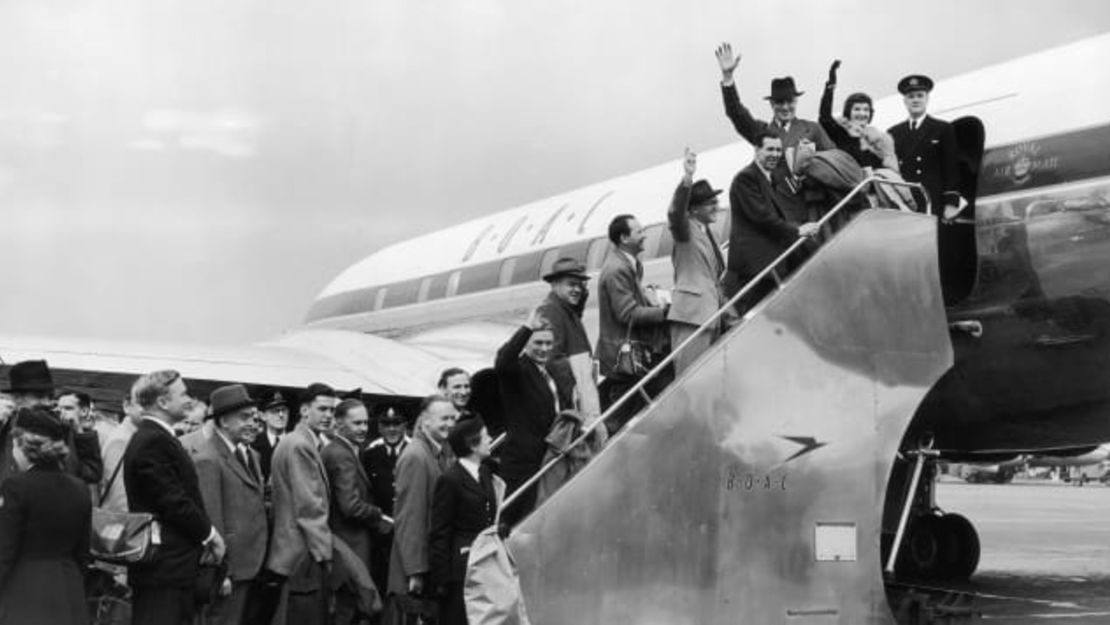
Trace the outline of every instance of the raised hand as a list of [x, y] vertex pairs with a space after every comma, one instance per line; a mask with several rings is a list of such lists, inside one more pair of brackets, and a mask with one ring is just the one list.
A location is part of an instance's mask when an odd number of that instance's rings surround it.
[[837, 71], [841, 64], [841, 60], [837, 59], [832, 64], [829, 69], [828, 80], [828, 84], [837, 84]]
[[685, 148], [683, 163], [684, 171], [684, 180], [687, 184], [691, 184], [696, 170], [697, 155], [689, 147]]
[[715, 54], [719, 64], [724, 82], [731, 83], [733, 73], [738, 65], [742, 55], [738, 53], [734, 56], [730, 43], [724, 42], [716, 49]]

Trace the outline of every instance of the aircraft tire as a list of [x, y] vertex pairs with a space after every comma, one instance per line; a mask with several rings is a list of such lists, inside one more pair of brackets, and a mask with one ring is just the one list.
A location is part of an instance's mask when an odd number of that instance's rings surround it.
[[939, 517], [938, 524], [944, 545], [944, 560], [941, 573], [946, 579], [960, 581], [967, 580], [976, 570], [980, 559], [981, 551], [979, 537], [972, 523], [965, 516], [949, 513]]
[[938, 515], [929, 514], [916, 517], [910, 523], [896, 565], [896, 573], [901, 576], [919, 579], [935, 579], [944, 573], [946, 561], [944, 556], [949, 552], [947, 535]]

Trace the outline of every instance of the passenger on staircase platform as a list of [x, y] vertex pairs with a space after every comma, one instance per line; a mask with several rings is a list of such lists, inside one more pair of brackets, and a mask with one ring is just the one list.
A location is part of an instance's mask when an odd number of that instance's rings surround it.
[[[721, 333], [722, 325], [720, 317], [704, 331], [697, 333], [698, 328], [709, 320], [726, 302], [720, 280], [726, 266], [719, 247], [709, 226], [716, 220], [719, 207], [717, 197], [722, 190], [714, 190], [706, 180], [693, 181], [696, 170], [696, 154], [687, 148], [684, 158], [684, 175], [674, 194], [668, 213], [669, 227], [674, 240], [672, 259], [674, 267], [674, 287], [671, 306], [667, 315], [670, 326], [671, 348], [676, 351], [674, 358], [675, 375], [679, 375], [699, 357]], [[682, 344], [692, 337], [691, 342], [682, 349]]]
[[[800, 197], [790, 190], [787, 175], [779, 166], [783, 155], [782, 139], [774, 133], [764, 132], [756, 137], [756, 151], [754, 161], [735, 176], [730, 189], [730, 205], [732, 220], [726, 290], [731, 297], [789, 248], [801, 236], [812, 236], [818, 232], [817, 223], [806, 221], [807, 211]], [[742, 314], [759, 302], [775, 285], [771, 279], [765, 278], [737, 304], [738, 311]], [[780, 278], [792, 268], [788, 266], [776, 269]]]
[[[600, 389], [602, 411], [606, 410], [640, 380], [656, 362], [660, 362], [666, 354], [668, 341], [667, 312], [670, 304], [660, 303], [653, 294], [643, 287], [643, 265], [639, 258], [645, 237], [641, 223], [632, 215], [617, 215], [610, 223], [608, 236], [611, 244], [598, 280], [599, 333], [597, 350], [600, 372], [605, 378]], [[638, 396], [620, 407], [606, 422], [610, 434], [621, 428], [645, 403]], [[648, 383], [648, 392], [653, 394], [664, 387], [668, 380], [658, 376]]]

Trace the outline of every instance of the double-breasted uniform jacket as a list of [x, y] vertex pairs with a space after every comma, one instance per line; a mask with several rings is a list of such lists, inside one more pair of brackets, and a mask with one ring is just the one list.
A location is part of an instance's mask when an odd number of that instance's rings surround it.
[[329, 524], [334, 535], [342, 539], [361, 560], [368, 570], [370, 566], [372, 531], [381, 520], [382, 513], [373, 498], [370, 480], [359, 460], [356, 445], [336, 434], [323, 449], [322, 456], [331, 489]]
[[394, 538], [389, 569], [388, 592], [400, 595], [407, 593], [407, 580], [409, 576], [426, 575], [429, 571], [428, 535], [430, 530], [435, 481], [449, 468], [455, 458], [446, 444], [437, 447], [418, 426], [410, 443], [401, 454], [396, 466], [396, 492]]
[[631, 327], [630, 338], [658, 347], [662, 341], [661, 331], [666, 321], [664, 307], [654, 305], [643, 290], [641, 271], [628, 255], [615, 246], [611, 245], [598, 280], [599, 332], [597, 351], [601, 375], [610, 376], [615, 365], [620, 347]]
[[551, 292], [537, 308], [537, 313], [552, 325], [554, 342], [549, 357], [548, 369], [562, 387], [572, 388], [577, 384], [569, 358], [578, 354], [592, 354], [588, 336], [581, 320], [580, 312]]
[[407, 435], [398, 443], [396, 451], [392, 453], [388, 445], [382, 437], [371, 442], [361, 454], [361, 461], [370, 482], [372, 499], [384, 514], [392, 516], [394, 511], [395, 492], [394, 488], [395, 470], [396, 463], [400, 455], [411, 440]]
[[957, 190], [959, 155], [955, 131], [950, 123], [925, 115], [922, 119], [919, 128], [912, 131], [908, 120], [892, 126], [888, 131], [893, 138], [902, 176], [907, 182], [920, 182], [927, 190], [934, 214], [941, 214], [945, 205], [958, 205], [959, 195]]
[[708, 228], [699, 223], [692, 223], [687, 210], [691, 188], [681, 183], [676, 190], [668, 214], [669, 225], [674, 241], [672, 260], [674, 267], [674, 286], [671, 305], [667, 315], [669, 321], [700, 325], [709, 319], [725, 303], [720, 280], [725, 267], [719, 247]]
[[[263, 431], [256, 436], [251, 445], [258, 453], [264, 481], [269, 479], [271, 469], [273, 454], [275, 447], [270, 443], [267, 432]], [[285, 437], [283, 432], [282, 437]], [[278, 442], [280, 443], [280, 437]]]
[[178, 439], [150, 417], [144, 417], [128, 444], [124, 456], [122, 472], [131, 512], [151, 512], [161, 525], [161, 542], [151, 562], [130, 564], [128, 579], [132, 586], [179, 588], [192, 587], [196, 582], [203, 542], [209, 537], [212, 525], [205, 510], [195, 465]]
[[[522, 325], [496, 353], [495, 367], [505, 414], [507, 437], [501, 448], [501, 474], [511, 491], [525, 481], [539, 469], [546, 449], [545, 439], [556, 417], [555, 395], [537, 365], [529, 358], [521, 353], [533, 333], [531, 328]], [[573, 388], [566, 386], [552, 373], [549, 364], [546, 369], [554, 380], [560, 407], [571, 408]]]
[[[267, 568], [282, 575], [289, 576], [305, 570], [310, 562], [332, 561], [332, 533], [327, 520], [330, 512], [328, 479], [318, 448], [319, 440], [314, 432], [304, 423], [300, 423], [280, 440], [274, 452], [271, 474], [274, 519]], [[296, 590], [311, 591], [313, 576], [305, 575], [305, 585]]]
[[818, 151], [828, 150], [836, 147], [819, 123], [807, 120], [795, 118], [785, 129], [777, 120], [770, 122], [754, 118], [748, 109], [740, 101], [735, 84], [727, 86], [722, 85], [722, 93], [726, 114], [739, 134], [750, 143], [754, 145], [756, 136], [765, 131], [774, 133], [782, 138], [784, 149], [796, 147], [803, 139], [814, 143]]
[[88, 488], [77, 479], [58, 468], [41, 466], [12, 476], [0, 486], [0, 624], [83, 625], [89, 621], [82, 578], [84, 564], [88, 558], [91, 517], [91, 501]]
[[475, 479], [459, 462], [455, 462], [448, 471], [437, 480], [435, 486], [430, 537], [430, 554], [433, 585], [460, 584], [464, 581], [470, 546], [478, 534], [495, 523], [499, 498], [495, 484], [496, 479], [484, 465], [479, 468], [479, 481]]
[[773, 171], [770, 181], [754, 161], [735, 176], [730, 188], [731, 227], [728, 268], [743, 283], [751, 279], [791, 245], [798, 238], [798, 226], [806, 221], [806, 207], [801, 198], [789, 189], [779, 170]]
[[193, 456], [199, 480], [200, 490], [208, 516], [225, 541], [227, 574], [234, 581], [252, 580], [261, 570], [266, 554], [268, 529], [264, 501], [264, 489], [257, 454], [252, 449], [248, 453], [249, 468], [240, 461], [217, 431], [199, 443]]

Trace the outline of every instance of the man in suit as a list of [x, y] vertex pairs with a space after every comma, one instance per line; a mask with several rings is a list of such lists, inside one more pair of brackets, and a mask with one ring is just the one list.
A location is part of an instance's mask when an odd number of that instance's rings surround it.
[[[633, 215], [623, 214], [612, 219], [607, 233], [611, 244], [598, 280], [599, 303], [599, 334], [597, 352], [601, 374], [606, 378], [600, 389], [602, 410], [606, 410], [640, 379], [637, 375], [616, 370], [622, 347], [626, 340], [637, 341], [649, 347], [656, 356], [663, 357], [666, 340], [663, 333], [667, 331], [666, 315], [668, 306], [657, 302], [642, 286], [643, 267], [638, 255], [643, 251], [644, 231], [638, 220]], [[643, 400], [638, 396], [612, 414], [606, 425], [610, 433], [615, 432], [643, 406]], [[653, 394], [665, 386], [669, 376], [658, 376], [649, 383], [649, 393]]]
[[[372, 547], [372, 534], [379, 531], [388, 531], [390, 526], [383, 519], [381, 510], [372, 497], [370, 480], [359, 460], [359, 450], [365, 444], [369, 427], [369, 416], [365, 406], [359, 399], [345, 399], [336, 406], [333, 436], [321, 453], [330, 486], [330, 506], [329, 525], [334, 535], [344, 541], [369, 571], [371, 567]], [[341, 589], [336, 596], [334, 622], [338, 625], [347, 625], [356, 622], [356, 596]]]
[[[806, 209], [800, 198], [788, 189], [782, 171], [778, 166], [783, 156], [782, 138], [770, 132], [763, 132], [756, 137], [756, 150], [753, 162], [743, 169], [735, 176], [730, 189], [730, 205], [732, 220], [728, 264], [729, 273], [735, 276], [740, 287], [753, 279], [800, 236], [813, 236], [818, 230], [816, 222], [806, 222]], [[774, 288], [774, 281], [766, 279], [750, 291], [738, 305], [740, 312], [746, 312]]]
[[253, 438], [257, 411], [256, 405], [242, 385], [237, 384], [216, 388], [210, 396], [212, 435], [202, 442], [193, 456], [199, 480], [201, 494], [210, 519], [221, 535], [226, 537], [226, 579], [222, 580], [219, 596], [204, 610], [205, 625], [236, 625], [242, 621], [249, 586], [261, 569], [266, 551], [267, 533], [261, 472], [256, 453], [250, 450], [249, 443]]
[[470, 375], [466, 370], [456, 367], [451, 367], [442, 372], [436, 386], [442, 394], [451, 400], [461, 418], [471, 414], [469, 403], [471, 395]]
[[[330, 506], [328, 477], [319, 450], [322, 446], [321, 434], [331, 431], [337, 397], [336, 392], [326, 384], [314, 383], [305, 389], [300, 406], [300, 420], [294, 430], [283, 437], [274, 452], [271, 472], [274, 524], [266, 568], [261, 575], [260, 605], [275, 605], [266, 599], [285, 584], [288, 591], [286, 623], [313, 625], [327, 622], [327, 577], [332, 561], [332, 534], [328, 521]], [[251, 615], [261, 623], [269, 620]]]
[[495, 523], [499, 501], [497, 479], [483, 463], [490, 455], [491, 438], [481, 418], [468, 418], [459, 421], [448, 436], [448, 443], [458, 459], [435, 483], [429, 544], [431, 581], [440, 600], [440, 625], [468, 625], [463, 590], [470, 546], [478, 534]]
[[408, 600], [424, 598], [429, 589], [427, 576], [429, 571], [428, 541], [434, 484], [437, 478], [445, 472], [455, 459], [446, 445], [446, 439], [457, 418], [457, 411], [451, 401], [439, 394], [426, 397], [422, 402], [412, 442], [405, 448], [397, 462], [394, 540], [389, 569], [388, 593], [393, 599], [393, 610], [400, 610], [399, 604]]
[[268, 481], [270, 475], [273, 452], [281, 438], [285, 434], [288, 420], [288, 403], [280, 391], [275, 389], [265, 389], [259, 396], [259, 407], [261, 419], [264, 424], [264, 430], [254, 439], [252, 446], [259, 453], [264, 479]]
[[[572, 407], [572, 389], [562, 385], [548, 366], [553, 342], [553, 332], [546, 320], [534, 311], [529, 318], [496, 353], [495, 367], [505, 414], [507, 438], [500, 449], [501, 476], [505, 479], [510, 492], [517, 490], [537, 472], [541, 465], [546, 449], [545, 440], [557, 414], [564, 408]], [[522, 518], [535, 506], [536, 487], [532, 487], [504, 512], [504, 520], [511, 525]]]
[[[675, 278], [671, 305], [667, 315], [670, 331], [671, 347], [675, 352], [673, 361], [676, 375], [681, 374], [705, 351], [721, 332], [722, 322], [720, 318], [704, 331], [697, 333], [698, 328], [709, 320], [725, 303], [720, 280], [725, 268], [724, 260], [710, 226], [716, 221], [719, 206], [717, 197], [722, 191], [713, 189], [706, 180], [693, 181], [696, 170], [696, 155], [687, 148], [684, 158], [684, 176], [677, 188], [668, 211], [669, 226], [674, 242], [672, 257]], [[687, 339], [691, 341], [685, 348], [679, 349]]]
[[919, 182], [925, 187], [934, 211], [939, 211], [942, 207], [945, 221], [953, 220], [959, 212], [960, 195], [957, 190], [958, 176], [958, 147], [954, 129], [949, 123], [932, 117], [926, 113], [933, 82], [929, 77], [921, 75], [910, 75], [900, 80], [897, 87], [903, 98], [908, 115], [908, 119], [891, 127], [888, 131], [895, 141], [895, 148], [902, 176], [908, 182]]
[[754, 146], [758, 135], [765, 132], [770, 132], [782, 138], [783, 145], [792, 151], [803, 141], [812, 142], [818, 151], [828, 150], [836, 147], [818, 122], [796, 118], [797, 97], [805, 93], [797, 90], [792, 77], [775, 78], [772, 82], [770, 95], [764, 98], [770, 102], [774, 117], [771, 122], [755, 119], [747, 108], [740, 102], [733, 75], [741, 57], [740, 53], [733, 55], [730, 43], [723, 43], [716, 49], [716, 55], [722, 74], [721, 88], [726, 114], [739, 134]]
[[123, 478], [131, 511], [152, 513], [161, 526], [161, 542], [152, 561], [132, 564], [128, 568], [128, 580], [132, 590], [132, 624], [137, 625], [183, 625], [192, 622], [196, 609], [194, 593], [201, 561], [214, 563], [222, 560], [225, 550], [224, 540], [206, 514], [194, 464], [173, 432], [173, 424], [184, 419], [191, 402], [186, 384], [177, 371], [161, 370], [143, 376], [133, 385], [132, 396], [143, 411], [143, 419], [124, 452]]
[[[371, 498], [385, 515], [392, 517], [394, 513], [394, 483], [396, 462], [405, 448], [411, 440], [405, 433], [406, 418], [393, 406], [387, 405], [376, 410], [376, 425], [380, 436], [370, 443], [361, 454], [361, 461], [371, 485]], [[393, 532], [388, 533], [376, 533], [372, 536], [371, 565], [370, 573], [379, 590], [387, 589], [389, 563], [393, 540]]]
[[551, 290], [537, 308], [538, 315], [547, 321], [552, 330], [553, 340], [548, 361], [548, 367], [560, 386], [575, 390], [580, 402], [579, 408], [588, 421], [600, 413], [600, 403], [593, 377], [592, 350], [581, 318], [588, 296], [586, 267], [570, 257], [557, 260], [543, 279], [551, 285]]

